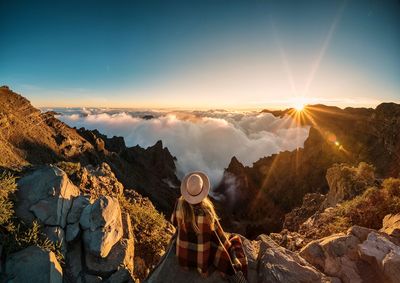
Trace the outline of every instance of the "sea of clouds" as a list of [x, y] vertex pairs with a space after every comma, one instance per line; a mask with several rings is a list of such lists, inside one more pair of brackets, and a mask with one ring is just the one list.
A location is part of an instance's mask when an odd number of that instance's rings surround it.
[[180, 179], [187, 173], [194, 170], [200, 170], [205, 172], [210, 176], [213, 186], [217, 185], [221, 179], [224, 171], [233, 156], [237, 157], [239, 161], [248, 166], [259, 159], [281, 151], [292, 150], [303, 146], [309, 132], [309, 127], [297, 127], [290, 117], [278, 118], [269, 113], [251, 112], [233, 112], [221, 110], [199, 111], [140, 111], [117, 109], [84, 108], [80, 109], [64, 108], [66, 109], [52, 109], [61, 114], [57, 117], [72, 127], [84, 127], [91, 130], [96, 129], [110, 137], [114, 136], [123, 136], [128, 147], [138, 145], [145, 147], [154, 145], [158, 140], [162, 140], [163, 143], [177, 159], [177, 174]]

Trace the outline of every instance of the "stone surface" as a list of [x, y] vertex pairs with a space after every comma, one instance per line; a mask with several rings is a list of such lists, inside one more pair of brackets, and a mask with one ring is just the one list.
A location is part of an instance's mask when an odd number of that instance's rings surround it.
[[380, 271], [383, 278], [384, 278], [384, 282], [391, 283], [396, 283], [400, 282], [400, 247], [391, 242], [388, 238], [375, 232], [371, 232], [368, 236], [367, 240], [362, 243], [359, 247], [360, 258], [370, 263], [373, 268]]
[[86, 206], [82, 213], [80, 220], [80, 224], [83, 230], [83, 238], [86, 251], [96, 257], [106, 258], [113, 246], [121, 239], [123, 232], [121, 210], [117, 199], [107, 196], [101, 196], [92, 204]]
[[129, 215], [124, 214], [122, 218], [124, 231], [122, 239], [117, 242], [111, 249], [107, 256], [104, 258], [97, 256], [95, 256], [91, 253], [86, 253], [85, 258], [86, 266], [88, 270], [92, 273], [97, 274], [103, 276], [108, 276], [117, 271], [121, 267], [128, 270], [132, 275], [134, 267], [134, 238], [131, 226], [130, 221]]
[[332, 282], [332, 279], [327, 277], [308, 263], [296, 253], [292, 252], [281, 247], [275, 243], [272, 239], [265, 235], [261, 235], [257, 238], [260, 242], [260, 248], [258, 272], [258, 282], [277, 282], [275, 283], [285, 282], [289, 283], [300, 282], [306, 283], [307, 282], [313, 283], [318, 282]]
[[353, 235], [336, 234], [310, 243], [301, 250], [300, 255], [311, 264], [328, 275], [338, 277], [345, 283], [350, 282], [354, 283], [359, 282], [361, 283], [363, 279], [358, 269], [357, 264], [358, 253], [357, 249], [360, 242], [358, 238]]
[[26, 175], [19, 180], [17, 193], [18, 201], [16, 207], [16, 212], [17, 216], [27, 223], [31, 222], [35, 216], [43, 223], [48, 225], [65, 227], [68, 213], [71, 206], [73, 197], [79, 196], [79, 189], [71, 182], [63, 171], [56, 167], [51, 166], [44, 166]]
[[37, 282], [50, 283], [62, 283], [63, 279], [63, 273], [61, 267], [56, 258], [54, 253], [45, 251], [40, 248], [35, 246], [32, 246], [11, 255], [7, 258], [6, 267], [7, 281], [15, 283]]
[[[79, 185], [86, 193], [90, 195], [92, 199], [95, 199], [102, 195], [117, 196], [123, 194], [123, 186], [118, 180], [108, 164], [104, 162], [95, 167], [91, 165], [85, 166], [80, 173]], [[96, 139], [96, 140], [104, 141], [100, 139]]]
[[388, 215], [386, 215], [383, 220], [383, 227], [379, 230], [391, 236], [398, 238], [400, 238], [400, 214], [394, 214], [396, 215], [390, 214]]

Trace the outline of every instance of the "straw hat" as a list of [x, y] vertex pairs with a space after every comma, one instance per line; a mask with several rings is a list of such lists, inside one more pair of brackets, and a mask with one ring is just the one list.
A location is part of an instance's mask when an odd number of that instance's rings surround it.
[[208, 195], [210, 188], [210, 182], [208, 176], [204, 173], [199, 171], [195, 171], [186, 175], [183, 179], [181, 183], [181, 193], [184, 198], [188, 203], [193, 204], [197, 204], [201, 202]]

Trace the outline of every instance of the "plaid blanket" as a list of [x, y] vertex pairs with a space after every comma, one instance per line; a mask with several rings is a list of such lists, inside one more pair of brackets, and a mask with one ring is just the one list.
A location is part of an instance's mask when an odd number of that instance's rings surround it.
[[228, 236], [223, 230], [218, 221], [215, 224], [213, 229], [209, 219], [203, 210], [198, 206], [194, 206], [195, 215], [195, 219], [200, 230], [200, 234], [196, 234], [192, 227], [189, 223], [183, 221], [182, 211], [176, 211], [176, 206], [171, 218], [171, 222], [177, 227], [178, 234], [176, 244], [176, 254], [180, 265], [187, 268], [195, 268], [201, 273], [207, 273], [212, 266], [221, 272], [229, 276], [240, 270], [247, 276], [247, 259], [242, 246], [241, 238], [237, 235], [232, 235]]

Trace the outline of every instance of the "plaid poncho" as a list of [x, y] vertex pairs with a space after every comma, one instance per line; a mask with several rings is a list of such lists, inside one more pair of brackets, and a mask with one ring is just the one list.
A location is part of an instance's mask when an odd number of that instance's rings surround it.
[[247, 276], [247, 259], [245, 255], [239, 235], [232, 235], [228, 238], [217, 220], [212, 230], [210, 221], [203, 210], [200, 206], [194, 206], [195, 215], [195, 219], [200, 230], [200, 234], [196, 234], [190, 223], [183, 222], [183, 212], [176, 210], [178, 202], [170, 220], [177, 228], [178, 233], [176, 243], [176, 254], [180, 265], [189, 268], [195, 268], [201, 273], [206, 273], [212, 265], [221, 272], [227, 275], [233, 275], [237, 271], [241, 270]]

